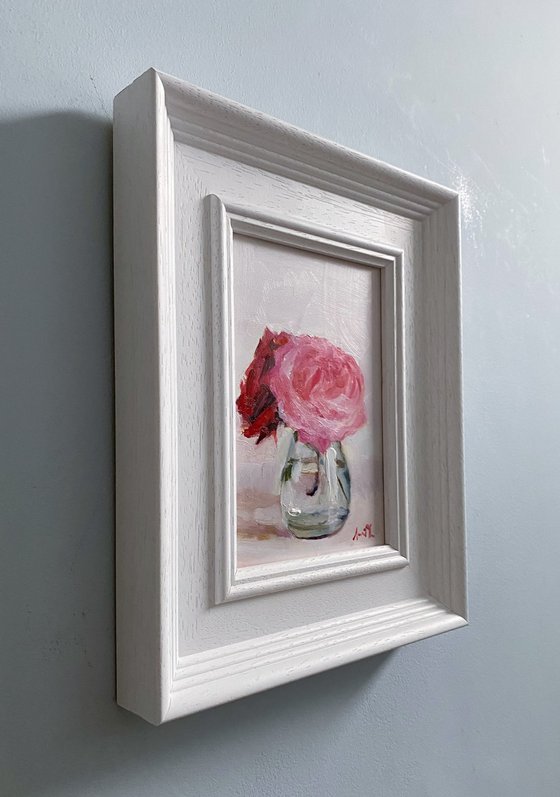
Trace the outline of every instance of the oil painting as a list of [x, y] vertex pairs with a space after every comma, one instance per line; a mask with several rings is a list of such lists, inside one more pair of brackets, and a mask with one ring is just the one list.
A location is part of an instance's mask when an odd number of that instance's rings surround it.
[[234, 238], [234, 339], [236, 392], [236, 442], [237, 567], [274, 563], [384, 543], [382, 450], [380, 274], [377, 269], [238, 235]]

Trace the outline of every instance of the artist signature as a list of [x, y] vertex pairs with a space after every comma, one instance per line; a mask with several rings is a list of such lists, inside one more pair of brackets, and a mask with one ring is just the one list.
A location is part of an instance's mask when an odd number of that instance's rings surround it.
[[371, 523], [367, 523], [361, 531], [356, 526], [355, 532], [352, 538], [353, 541], [363, 538], [370, 539], [375, 537], [375, 534], [373, 532]]

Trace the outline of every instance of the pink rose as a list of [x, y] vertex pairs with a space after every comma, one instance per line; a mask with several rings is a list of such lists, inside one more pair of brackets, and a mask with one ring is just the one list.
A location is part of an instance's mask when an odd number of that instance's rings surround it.
[[323, 338], [295, 334], [275, 352], [275, 363], [268, 376], [270, 388], [278, 403], [279, 414], [285, 424], [297, 431], [300, 440], [324, 452], [332, 442], [339, 441], [356, 432], [366, 421], [364, 398], [364, 379], [360, 368], [353, 357]]

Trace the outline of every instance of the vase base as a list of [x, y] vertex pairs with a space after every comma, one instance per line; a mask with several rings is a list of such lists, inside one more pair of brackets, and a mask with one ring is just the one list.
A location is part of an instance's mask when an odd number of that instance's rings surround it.
[[288, 512], [284, 512], [284, 522], [291, 535], [299, 539], [308, 540], [315, 540], [334, 535], [342, 529], [348, 516], [348, 512], [343, 513], [339, 511], [333, 517], [331, 513], [320, 512], [315, 514], [293, 515]]

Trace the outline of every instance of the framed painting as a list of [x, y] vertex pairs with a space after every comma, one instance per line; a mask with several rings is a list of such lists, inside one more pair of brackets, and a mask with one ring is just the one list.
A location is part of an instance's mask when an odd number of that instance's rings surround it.
[[215, 428], [220, 431], [215, 452], [216, 478], [216, 600], [221, 601], [352, 575], [407, 565], [404, 498], [398, 465], [402, 460], [402, 400], [397, 363], [401, 348], [401, 250], [356, 239], [347, 239], [317, 226], [304, 225], [292, 218], [263, 215], [254, 209], [226, 205], [217, 195], [208, 196], [212, 250], [213, 304], [221, 357], [215, 357], [215, 383], [220, 401], [216, 401]]
[[117, 702], [153, 723], [159, 723], [369, 655], [465, 625], [467, 616], [462, 458], [459, 207], [457, 193], [320, 138], [151, 69], [115, 99], [115, 299], [117, 483]]

